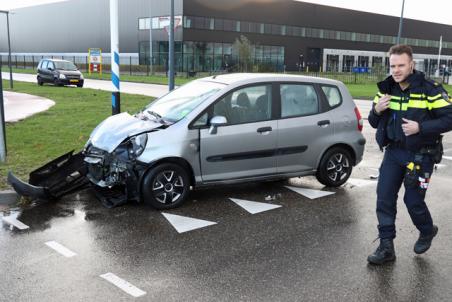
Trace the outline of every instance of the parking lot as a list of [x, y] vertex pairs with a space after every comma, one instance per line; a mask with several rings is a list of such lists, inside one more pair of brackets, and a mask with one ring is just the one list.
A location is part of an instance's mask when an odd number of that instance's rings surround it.
[[379, 242], [372, 242], [377, 236], [375, 210], [375, 178], [382, 155], [373, 139], [373, 132], [366, 120], [364, 131], [367, 141], [364, 159], [355, 169], [349, 182], [337, 189], [324, 188], [312, 177], [291, 179], [287, 181], [267, 182], [208, 188], [192, 192], [188, 201], [181, 208], [160, 212], [140, 204], [131, 204], [111, 209], [104, 208], [89, 190], [76, 193], [56, 202], [35, 205], [22, 209], [11, 209], [0, 212], [3, 217], [0, 232], [0, 264], [2, 268], [0, 290], [3, 301], [128, 301], [134, 299], [142, 301], [450, 301], [452, 278], [452, 237], [450, 193], [452, 158], [452, 135], [445, 137], [445, 157], [434, 174], [427, 198], [434, 221], [439, 227], [439, 234], [429, 251], [420, 257], [411, 250], [418, 235], [400, 198], [397, 225], [398, 236], [395, 242], [397, 259], [393, 265], [375, 267], [367, 265], [366, 256], [375, 249]]

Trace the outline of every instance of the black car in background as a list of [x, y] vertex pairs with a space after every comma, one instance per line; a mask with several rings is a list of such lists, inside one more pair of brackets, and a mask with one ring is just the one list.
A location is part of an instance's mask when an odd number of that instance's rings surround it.
[[37, 83], [41, 86], [45, 83], [52, 83], [58, 86], [69, 85], [75, 85], [78, 87], [83, 87], [84, 81], [83, 75], [73, 63], [69, 61], [57, 59], [42, 59], [39, 63], [37, 69]]

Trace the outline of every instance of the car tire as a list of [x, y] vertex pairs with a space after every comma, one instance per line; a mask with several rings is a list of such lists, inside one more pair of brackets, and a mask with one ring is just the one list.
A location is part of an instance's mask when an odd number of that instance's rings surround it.
[[37, 79], [37, 83], [39, 86], [43, 86], [43, 82], [41, 78], [38, 76]]
[[54, 78], [54, 82], [53, 80], [54, 85], [60, 87], [64, 85], [60, 83], [57, 78]]
[[77, 84], [77, 87], [82, 88], [83, 86], [83, 84]]
[[190, 187], [190, 180], [187, 171], [179, 165], [171, 163], [164, 163], [150, 169], [143, 178], [142, 187], [142, 200], [147, 204], [157, 209], [169, 209], [178, 207], [185, 201], [189, 193]]
[[316, 175], [318, 181], [324, 185], [330, 187], [336, 187], [340, 186], [346, 182], [350, 176], [352, 172], [352, 161], [350, 153], [345, 149], [341, 147], [335, 147], [330, 149], [323, 155], [318, 168]]

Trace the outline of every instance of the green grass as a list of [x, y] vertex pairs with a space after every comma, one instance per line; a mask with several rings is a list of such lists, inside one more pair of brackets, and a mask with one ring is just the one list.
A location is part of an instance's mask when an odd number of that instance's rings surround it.
[[[7, 156], [6, 163], [0, 164], [0, 188], [7, 188], [6, 177], [8, 170], [12, 170], [17, 175], [23, 179], [28, 180], [28, 173], [35, 169], [63, 154], [73, 149], [77, 152], [82, 149], [94, 127], [102, 120], [111, 115], [111, 92], [89, 89], [78, 89], [73, 87], [39, 86], [32, 83], [16, 82], [12, 91], [26, 93], [41, 96], [53, 100], [56, 104], [47, 111], [35, 115], [17, 123], [7, 123], [6, 128]], [[145, 96], [121, 94], [121, 111], [135, 112], [149, 103], [153, 99]], [[8, 81], [3, 81], [3, 88], [7, 88]]]

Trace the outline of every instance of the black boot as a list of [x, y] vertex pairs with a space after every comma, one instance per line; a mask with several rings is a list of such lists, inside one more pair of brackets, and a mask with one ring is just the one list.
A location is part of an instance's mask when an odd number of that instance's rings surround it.
[[437, 235], [438, 231], [438, 227], [435, 225], [433, 225], [432, 232], [430, 235], [420, 235], [414, 246], [414, 252], [417, 254], [421, 254], [425, 252], [430, 248], [433, 238]]
[[383, 263], [394, 261], [396, 257], [395, 254], [394, 246], [393, 241], [392, 239], [380, 239], [380, 244], [379, 246], [373, 254], [369, 255], [367, 259], [369, 263], [377, 265], [385, 264]]

